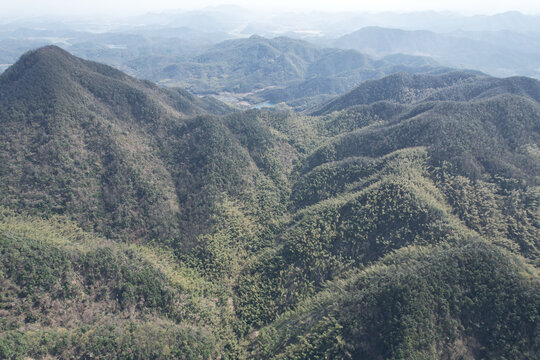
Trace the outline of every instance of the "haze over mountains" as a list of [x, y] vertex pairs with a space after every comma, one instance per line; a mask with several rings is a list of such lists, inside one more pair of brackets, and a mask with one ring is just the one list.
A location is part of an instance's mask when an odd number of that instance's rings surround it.
[[398, 74], [364, 82], [350, 92], [313, 107], [310, 115], [290, 111], [256, 110], [241, 112], [211, 98], [198, 98], [181, 89], [163, 89], [147, 81], [136, 80], [111, 67], [77, 58], [51, 45], [28, 53], [0, 76], [0, 276], [1, 286], [0, 356], [7, 358], [31, 357], [86, 358], [90, 357], [311, 359], [316, 358], [501, 358], [529, 359], [538, 354], [540, 293], [538, 274], [540, 227], [538, 208], [540, 121], [540, 81], [522, 77], [499, 79], [472, 72], [448, 71], [437, 74]]
[[374, 27], [367, 27], [339, 38], [332, 44], [337, 48], [354, 49], [373, 56], [383, 56], [398, 53], [427, 56], [442, 64], [459, 68], [467, 68], [478, 69], [495, 76], [527, 75], [533, 77], [539, 77], [540, 73], [538, 60], [540, 52], [538, 50], [539, 38], [535, 35], [514, 33], [507, 31], [469, 33], [464, 31], [447, 34], [437, 34], [426, 30], [411, 31]]
[[219, 94], [224, 93], [229, 96], [241, 94], [240, 99], [252, 103], [270, 103], [275, 104], [283, 102], [293, 106], [304, 106], [319, 102], [332, 95], [336, 95], [349, 90], [364, 80], [371, 79], [398, 72], [426, 73], [445, 71], [430, 59], [403, 55], [376, 59], [357, 52], [337, 49], [321, 49], [307, 42], [283, 37], [268, 39], [254, 35], [247, 39], [229, 40], [213, 46], [197, 56], [167, 66], [150, 77], [163, 85], [184, 87], [197, 94]]
[[[518, 75], [540, 78], [539, 46], [540, 42], [540, 17], [513, 12], [489, 16], [462, 16], [448, 13], [422, 12], [405, 14], [389, 13], [370, 14], [358, 13], [277, 13], [264, 14], [233, 6], [221, 6], [198, 11], [148, 14], [119, 20], [66, 20], [61, 18], [22, 19], [14, 21], [5, 21], [0, 27], [0, 72], [16, 60], [24, 51], [48, 44], [55, 44], [78, 56], [106, 63], [137, 77], [151, 80], [166, 86], [182, 86], [197, 94], [225, 91], [230, 92], [222, 99], [250, 105], [285, 102], [296, 108], [305, 107], [330, 95], [335, 95], [351, 89], [361, 81], [370, 78], [377, 78], [401, 70], [408, 72], [426, 72], [425, 65], [478, 70], [490, 75], [504, 77]], [[268, 75], [264, 82], [257, 79], [264, 75], [262, 69], [257, 76], [248, 63], [240, 65], [239, 58], [262, 62]], [[296, 43], [294, 47], [305, 47], [300, 55], [295, 49], [282, 49], [295, 43], [292, 39], [303, 39], [315, 45]], [[249, 96], [269, 86], [278, 86], [280, 90]], [[286, 83], [279, 83], [278, 73], [292, 75]], [[320, 59], [333, 51], [334, 65], [327, 65], [328, 60]], [[352, 49], [361, 53], [353, 55], [349, 52], [337, 52], [331, 48]], [[253, 54], [255, 42], [268, 50]], [[299, 92], [318, 93], [321, 97], [299, 96]], [[411, 59], [402, 55], [422, 56], [425, 60]], [[317, 61], [323, 61], [326, 69], [317, 68]], [[249, 80], [240, 87], [239, 82], [245, 75]], [[347, 65], [342, 69], [336, 68], [336, 61]], [[354, 58], [368, 55], [372, 58], [368, 60]], [[235, 38], [237, 42], [221, 42]]]

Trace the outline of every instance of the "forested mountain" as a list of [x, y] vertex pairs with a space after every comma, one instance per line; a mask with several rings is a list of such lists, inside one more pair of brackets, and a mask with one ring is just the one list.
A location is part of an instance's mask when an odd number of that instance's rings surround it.
[[227, 92], [244, 94], [244, 99], [253, 102], [269, 102], [273, 103], [286, 102], [294, 106], [304, 103], [314, 103], [310, 98], [317, 100], [349, 90], [364, 80], [376, 78], [400, 71], [415, 73], [443, 71], [434, 60], [421, 57], [407, 56], [376, 59], [354, 51], [317, 47], [305, 41], [282, 37], [270, 39], [255, 35], [245, 39], [229, 40], [215, 45], [203, 53], [185, 61], [176, 62], [153, 74], [151, 79], [167, 85], [178, 85], [196, 93], [212, 93]]
[[[86, 229], [95, 230], [113, 238], [146, 241], [157, 238], [175, 243], [180, 235], [187, 236], [210, 220], [206, 211], [213, 199], [228, 189], [241, 197], [242, 191], [238, 183], [256, 181], [257, 174], [251, 171], [252, 162], [223, 122], [208, 119], [208, 114], [224, 114], [232, 111], [228, 106], [211, 98], [198, 98], [180, 89], [164, 90], [150, 83], [133, 79], [110, 67], [81, 60], [52, 45], [26, 54], [16, 64], [3, 74], [0, 80], [0, 116], [2, 120], [1, 145], [2, 203], [37, 214], [70, 214]], [[231, 161], [234, 166], [216, 169], [228, 174], [204, 174], [217, 164]]]
[[[401, 73], [364, 82], [349, 92], [312, 108], [311, 114], [269, 110], [237, 111], [214, 99], [197, 97], [184, 90], [160, 88], [150, 82], [137, 80], [107, 66], [79, 59], [56, 47], [46, 47], [27, 53], [0, 77], [0, 358], [109, 358], [264, 359], [401, 359], [405, 358], [462, 359], [534, 359], [540, 351], [540, 287], [538, 270], [540, 250], [540, 82], [527, 78], [496, 79], [476, 72], [446, 72], [417, 75]], [[331, 74], [336, 63], [328, 52], [322, 62], [319, 50], [279, 39], [285, 50], [254, 37], [254, 52], [270, 52], [294, 76], [316, 68]], [[205, 58], [210, 64], [216, 59], [243, 43], [231, 42]], [[265, 76], [254, 71], [248, 79], [262, 82]], [[293, 60], [306, 67], [289, 66]]]
[[540, 102], [540, 82], [524, 77], [515, 77], [502, 79], [490, 77], [472, 72], [453, 71], [439, 75], [414, 75], [402, 73], [398, 73], [379, 80], [365, 82], [351, 91], [327, 102], [314, 111], [313, 114], [318, 115], [359, 105], [366, 105], [382, 101], [389, 101], [401, 104], [416, 104], [433, 101], [473, 101], [490, 98], [500, 95], [512, 94], [527, 98], [536, 102]]

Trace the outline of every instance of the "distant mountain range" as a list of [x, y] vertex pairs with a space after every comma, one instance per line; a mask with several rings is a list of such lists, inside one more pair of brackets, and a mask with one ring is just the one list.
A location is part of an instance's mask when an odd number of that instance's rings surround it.
[[424, 73], [447, 71], [436, 67], [475, 70], [498, 77], [519, 76], [540, 77], [540, 28], [537, 16], [511, 12], [489, 16], [462, 16], [448, 13], [420, 12], [406, 14], [388, 13], [369, 14], [361, 13], [277, 13], [263, 14], [233, 6], [219, 6], [200, 11], [157, 13], [124, 19], [113, 27], [104, 20], [81, 21], [50, 18], [24, 19], [0, 24], [0, 71], [4, 70], [24, 52], [44, 45], [55, 44], [78, 56], [107, 64], [138, 78], [148, 79], [164, 86], [181, 86], [197, 94], [222, 93], [220, 99], [244, 106], [266, 106], [281, 103], [296, 109], [305, 109], [332, 96], [350, 90], [364, 80], [380, 78], [397, 72]]
[[430, 57], [439, 63], [451, 67], [476, 69], [497, 76], [525, 75], [535, 77], [540, 77], [540, 52], [537, 46], [540, 42], [538, 36], [516, 34], [511, 32], [491, 33], [464, 33], [439, 34], [428, 31], [412, 31], [375, 27], [367, 27], [339, 38], [332, 43], [336, 47], [346, 49], [353, 49], [374, 56], [384, 56], [397, 53]]
[[[399, 71], [410, 72], [423, 72], [440, 71], [435, 61], [422, 57], [400, 55], [376, 59], [351, 50], [324, 49], [304, 41], [283, 37], [269, 39], [258, 36], [215, 43], [228, 37], [223, 33], [203, 33], [185, 28], [166, 28], [147, 31], [143, 34], [106, 33], [102, 34], [77, 34], [61, 32], [55, 35], [65, 40], [58, 45], [83, 57], [105, 62], [140, 78], [150, 79], [164, 86], [181, 86], [197, 94], [217, 94], [223, 92], [231, 93], [235, 102], [258, 103], [278, 103], [285, 102], [294, 107], [306, 107], [324, 99], [351, 89], [365, 79], [376, 78]], [[7, 50], [3, 58], [6, 64], [12, 61], [17, 51], [45, 44], [50, 41], [39, 31], [18, 31], [16, 36], [33, 37], [37, 39], [19, 42], [15, 40], [0, 42]]]

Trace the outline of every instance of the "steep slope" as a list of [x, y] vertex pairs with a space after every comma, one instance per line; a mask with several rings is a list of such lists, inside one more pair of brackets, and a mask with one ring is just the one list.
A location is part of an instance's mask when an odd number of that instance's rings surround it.
[[[83, 226], [113, 238], [134, 241], [156, 240], [176, 247], [191, 246], [197, 235], [211, 227], [213, 208], [225, 194], [241, 201], [255, 201], [261, 182], [272, 181], [259, 171], [249, 153], [228, 127], [229, 121], [208, 115], [222, 115], [231, 111], [226, 105], [210, 98], [197, 98], [180, 89], [163, 90], [150, 83], [135, 80], [112, 68], [76, 58], [56, 47], [46, 47], [24, 55], [20, 61], [0, 77], [0, 143], [0, 191], [2, 205], [40, 215], [67, 214]], [[271, 143], [266, 146], [271, 149], [277, 143]]]

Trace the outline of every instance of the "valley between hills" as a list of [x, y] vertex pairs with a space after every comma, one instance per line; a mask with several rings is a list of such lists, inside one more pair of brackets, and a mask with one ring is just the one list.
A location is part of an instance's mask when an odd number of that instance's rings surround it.
[[[147, 80], [139, 80], [107, 65], [79, 58], [54, 45], [29, 51], [0, 75], [0, 358], [95, 359], [535, 359], [540, 352], [540, 81], [525, 77], [495, 78], [480, 72], [450, 69], [417, 57], [399, 72], [394, 58], [375, 60], [353, 51], [306, 48], [296, 40], [253, 38], [223, 42], [221, 52], [207, 52], [205, 64], [189, 67], [194, 79], [200, 71], [210, 75], [214, 57], [230, 54], [226, 77], [191, 82], [199, 96], [178, 87], [163, 87]], [[267, 89], [250, 95], [253, 103], [282, 103], [281, 107], [243, 110], [211, 97], [211, 92], [234, 91], [249, 93], [254, 87]], [[271, 72], [275, 64], [235, 64], [234, 48], [248, 46], [271, 52], [267, 59], [280, 62], [279, 70]], [[169, 68], [171, 80], [180, 69]]]

